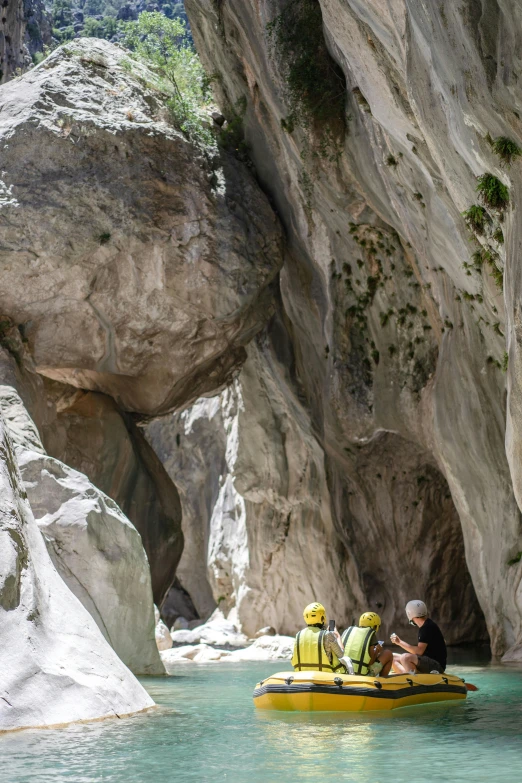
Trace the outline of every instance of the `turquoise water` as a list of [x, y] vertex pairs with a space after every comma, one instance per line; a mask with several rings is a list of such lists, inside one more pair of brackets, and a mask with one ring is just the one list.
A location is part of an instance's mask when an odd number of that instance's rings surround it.
[[100, 780], [115, 783], [148, 783], [225, 781], [229, 783], [290, 783], [350, 780], [356, 783], [430, 783], [441, 781], [456, 783], [488, 783], [520, 777], [522, 766], [522, 670], [489, 666], [453, 666], [449, 668], [481, 688], [464, 702], [401, 709], [391, 713], [347, 715], [269, 713], [255, 710], [250, 694], [256, 682], [277, 670], [277, 664], [182, 665], [175, 677], [143, 681], [160, 708], [153, 713], [126, 719], [74, 726], [60, 730], [28, 731], [0, 736], [0, 780], [9, 783], [93, 783]]

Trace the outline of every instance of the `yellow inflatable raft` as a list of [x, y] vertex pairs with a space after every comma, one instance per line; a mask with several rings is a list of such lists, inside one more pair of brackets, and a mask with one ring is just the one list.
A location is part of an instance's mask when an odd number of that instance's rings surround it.
[[409, 706], [452, 700], [466, 699], [467, 691], [464, 680], [449, 674], [415, 674], [393, 675], [387, 678], [353, 675], [346, 675], [316, 671], [279, 672], [257, 684], [253, 695], [255, 706], [261, 709], [289, 711], [346, 711], [350, 712], [388, 710]]

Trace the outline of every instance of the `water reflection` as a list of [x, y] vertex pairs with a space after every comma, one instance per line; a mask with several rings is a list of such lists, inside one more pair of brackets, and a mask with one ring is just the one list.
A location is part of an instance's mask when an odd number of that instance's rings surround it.
[[442, 703], [378, 713], [278, 713], [255, 710], [251, 696], [254, 683], [268, 676], [274, 667], [269, 664], [216, 665], [212, 666], [186, 666], [180, 675], [167, 679], [143, 680], [160, 707], [157, 711], [121, 720], [73, 726], [60, 730], [34, 731], [0, 736], [1, 767], [0, 780], [6, 783], [155, 783], [159, 780], [198, 783], [293, 783], [342, 780], [357, 783], [450, 783], [494, 783], [520, 769], [522, 762], [522, 672], [517, 668], [471, 666], [452, 668], [481, 689], [463, 702]]

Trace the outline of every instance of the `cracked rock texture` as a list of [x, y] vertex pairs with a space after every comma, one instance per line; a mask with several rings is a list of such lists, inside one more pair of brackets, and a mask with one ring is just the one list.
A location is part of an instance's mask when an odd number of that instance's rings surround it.
[[94, 620], [62, 580], [51, 561], [42, 536], [35, 522], [20, 475], [15, 454], [3, 418], [0, 414], [0, 629], [2, 640], [0, 659], [3, 671], [0, 704], [0, 729], [5, 730], [49, 725], [128, 714], [153, 706], [152, 700], [102, 636]]
[[0, 190], [2, 244], [0, 282], [0, 309], [21, 325], [38, 372], [60, 382], [111, 395], [123, 409], [149, 415], [164, 412], [221, 386], [245, 358], [244, 346], [266, 322], [272, 308], [273, 282], [282, 263], [280, 227], [268, 202], [247, 168], [231, 157], [205, 154], [172, 127], [163, 96], [154, 86], [154, 75], [136, 63], [129, 73], [125, 51], [98, 39], [80, 39], [53, 52], [44, 62], [19, 79], [4, 86], [0, 98], [0, 137], [3, 151]]
[[82, 474], [46, 454], [35, 426], [16, 391], [11, 386], [0, 386], [0, 410], [12, 440], [31, 510], [42, 533], [54, 566], [65, 582], [96, 622], [102, 633], [124, 663], [137, 674], [163, 674], [164, 670], [158, 655], [154, 637], [155, 624], [149, 565], [139, 534], [115, 503], [100, 491]]
[[[519, 31], [522, 25], [522, 8], [517, 0], [471, 0], [431, 3], [414, 0], [320, 0], [323, 33], [344, 100], [342, 115], [331, 134], [312, 117], [288, 123], [294, 106], [287, 87], [288, 63], [296, 55], [275, 43], [266, 26], [281, 14], [290, 20], [296, 6], [306, 15], [315, 4], [304, 2], [186, 0], [196, 45], [210, 72], [219, 72], [215, 87], [225, 115], [243, 104], [245, 133], [260, 180], [276, 206], [288, 236], [289, 254], [281, 275], [282, 304], [290, 326], [301, 399], [310, 416], [311, 428], [323, 450], [332, 518], [337, 534], [356, 564], [360, 590], [397, 629], [401, 601], [420, 591], [447, 634], [484, 638], [484, 626], [464, 565], [464, 557], [490, 636], [494, 655], [514, 656], [522, 643], [522, 561], [517, 557], [522, 548], [521, 396], [520, 264], [521, 163], [504, 166], [488, 140], [506, 136], [522, 146]], [[461, 212], [478, 203], [477, 176], [490, 172], [509, 187], [510, 202], [502, 215], [491, 209], [492, 224], [472, 241]], [[498, 278], [503, 276], [503, 293], [494, 282], [489, 264], [472, 264], [470, 255], [485, 244], [491, 247]], [[492, 236], [500, 227], [505, 244]], [[507, 376], [500, 370], [509, 352]], [[331, 139], [330, 154], [321, 155]]]

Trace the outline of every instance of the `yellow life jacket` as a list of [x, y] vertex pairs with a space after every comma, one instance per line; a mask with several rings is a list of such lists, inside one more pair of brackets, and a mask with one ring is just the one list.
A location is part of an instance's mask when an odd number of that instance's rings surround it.
[[369, 650], [371, 640], [375, 632], [373, 628], [352, 626], [345, 630], [341, 638], [344, 648], [344, 656], [349, 657], [353, 665], [355, 674], [366, 675], [370, 672], [368, 666], [371, 658]]
[[324, 648], [323, 639], [326, 631], [316, 627], [310, 626], [298, 632], [296, 637], [292, 659], [292, 665], [295, 671], [304, 671], [308, 670], [333, 672], [344, 668], [336, 656], [333, 652], [331, 661]]

